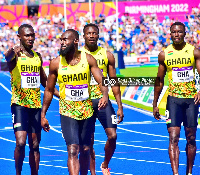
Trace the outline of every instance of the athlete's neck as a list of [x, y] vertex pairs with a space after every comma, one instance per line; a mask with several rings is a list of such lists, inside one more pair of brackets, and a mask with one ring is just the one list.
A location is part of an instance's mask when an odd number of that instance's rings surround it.
[[33, 56], [34, 55], [32, 51], [32, 48], [23, 47], [25, 46], [22, 44], [20, 44], [20, 46], [22, 49], [24, 54], [28, 56], [31, 56], [29, 55]]
[[77, 50], [75, 52], [71, 52], [65, 55], [65, 58], [68, 64], [70, 64], [70, 62], [72, 62], [74, 60], [79, 60], [80, 56], [80, 54], [81, 52]]
[[172, 45], [175, 50], [181, 50], [185, 47], [186, 43], [187, 42], [183, 42], [178, 44], [173, 43]]
[[98, 45], [90, 46], [86, 45], [84, 46], [85, 48], [86, 49], [91, 52], [94, 52], [98, 49]]

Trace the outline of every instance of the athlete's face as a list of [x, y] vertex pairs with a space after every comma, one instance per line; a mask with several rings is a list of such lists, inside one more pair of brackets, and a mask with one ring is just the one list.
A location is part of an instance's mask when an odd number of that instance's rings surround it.
[[19, 38], [21, 43], [24, 47], [24, 48], [28, 49], [32, 49], [35, 39], [35, 34], [33, 28], [25, 27], [24, 27], [18, 35]]
[[98, 30], [97, 28], [93, 26], [90, 26], [86, 28], [84, 34], [84, 36], [83, 36], [85, 40], [85, 44], [89, 46], [93, 46], [97, 45], [97, 40], [98, 42], [99, 36]]
[[175, 25], [173, 26], [172, 26], [171, 31], [170, 35], [171, 33], [171, 38], [174, 44], [182, 44], [180, 43], [184, 42], [185, 32], [185, 30], [183, 26], [181, 25]]
[[68, 54], [70, 52], [74, 52], [75, 50], [75, 45], [74, 41], [75, 43], [75, 38], [72, 32], [66, 31], [68, 32], [66, 32], [61, 36], [60, 40], [61, 44], [60, 51], [60, 55], [64, 56]]

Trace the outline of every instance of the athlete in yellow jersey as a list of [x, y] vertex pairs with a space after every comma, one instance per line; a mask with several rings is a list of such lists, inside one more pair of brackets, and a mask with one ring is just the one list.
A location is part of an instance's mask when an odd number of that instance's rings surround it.
[[[105, 156], [104, 161], [101, 165], [101, 169], [103, 173], [103, 174], [108, 175], [110, 174], [109, 170], [108, 165], [114, 153], [116, 146], [116, 142], [117, 136], [116, 132], [117, 124], [123, 121], [123, 117], [124, 117], [122, 104], [121, 100], [121, 96], [120, 87], [118, 86], [113, 86], [112, 89], [114, 95], [116, 99], [118, 106], [117, 117], [110, 101], [109, 99], [108, 104], [109, 105], [105, 108], [107, 109], [99, 110], [98, 109], [98, 104], [99, 100], [102, 96], [102, 94], [99, 87], [97, 83], [92, 76], [90, 84], [91, 96], [94, 110], [94, 114], [95, 118], [98, 118], [102, 125], [103, 126], [108, 138], [105, 147]], [[98, 66], [101, 70], [104, 76], [105, 77], [109, 76], [110, 77], [116, 77], [115, 62], [115, 60], [113, 54], [107, 51], [103, 48], [102, 47], [98, 47], [97, 43], [99, 36], [99, 31], [98, 27], [94, 24], [88, 24], [84, 26], [83, 33], [84, 31], [85, 46], [80, 50], [92, 55], [97, 61]], [[94, 133], [92, 136], [91, 153], [90, 170], [92, 175], [95, 175], [95, 153], [93, 148], [94, 140]]]
[[184, 126], [187, 143], [186, 147], [187, 161], [187, 169], [186, 174], [191, 175], [195, 157], [196, 153], [196, 137], [198, 110], [198, 105], [200, 101], [200, 93], [196, 91], [195, 85], [194, 72], [195, 66], [200, 75], [200, 51], [184, 41], [185, 33], [185, 25], [180, 22], [176, 22], [171, 25], [170, 30], [171, 37], [173, 44], [169, 45], [166, 49], [159, 54], [158, 59], [159, 64], [157, 77], [161, 78], [159, 80], [159, 86], [155, 86], [153, 106], [153, 114], [156, 120], [161, 119], [157, 105], [157, 101], [162, 90], [164, 83], [164, 77], [166, 72], [168, 72], [168, 76], [169, 84], [168, 91], [169, 95], [167, 99], [166, 116], [166, 120], [169, 136], [169, 155], [173, 172], [174, 175], [178, 175], [179, 159], [179, 149], [178, 145], [180, 133], [181, 125], [182, 121]]
[[[98, 67], [95, 59], [90, 55], [84, 52], [78, 51], [78, 47], [79, 37], [78, 32], [72, 29], [69, 29], [64, 32], [60, 38], [61, 42], [60, 56], [52, 60], [50, 64], [50, 68], [47, 85], [46, 90], [45, 88], [44, 98], [41, 116], [41, 124], [44, 130], [48, 132], [50, 128], [47, 119], [45, 118], [46, 112], [49, 106], [52, 99], [53, 91], [56, 81], [58, 78], [60, 96], [59, 107], [60, 105], [60, 110], [61, 127], [64, 138], [67, 146], [68, 156], [68, 164], [67, 162], [69, 173], [71, 175], [78, 175], [80, 169], [80, 174], [87, 175], [89, 166], [89, 156], [91, 139], [91, 135], [94, 131], [95, 127], [95, 119], [93, 116], [93, 112], [90, 89], [89, 87], [90, 77], [91, 72], [98, 83], [102, 92], [103, 96], [98, 104], [98, 108], [101, 109], [106, 107], [108, 100], [108, 88], [101, 86], [101, 83], [103, 75]], [[80, 152], [80, 166], [78, 158], [79, 150]]]
[[[12, 97], [11, 100], [11, 108], [13, 123], [13, 127], [15, 134], [16, 141], [16, 145], [14, 155], [15, 161], [16, 175], [20, 175], [21, 174], [23, 162], [25, 154], [25, 149], [27, 133], [28, 133], [29, 146], [30, 150], [29, 155], [29, 162], [31, 169], [31, 174], [38, 174], [40, 156], [39, 149], [39, 145], [41, 138], [41, 107], [40, 86], [41, 83], [45, 88], [47, 78], [44, 71], [42, 67], [42, 59], [40, 54], [32, 50], [35, 38], [35, 34], [32, 26], [27, 24], [19, 26], [18, 33], [18, 37], [20, 41], [20, 45], [17, 45], [9, 49], [5, 54], [11, 76]], [[55, 95], [59, 96], [58, 91], [56, 91]]]

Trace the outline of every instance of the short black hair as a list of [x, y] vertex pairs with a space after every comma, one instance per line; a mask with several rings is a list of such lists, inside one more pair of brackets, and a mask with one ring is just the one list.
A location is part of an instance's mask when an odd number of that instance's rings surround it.
[[170, 28], [170, 30], [171, 32], [171, 28], [176, 25], [180, 25], [184, 27], [184, 32], [185, 30], [185, 25], [183, 23], [179, 22], [176, 22], [172, 24]]
[[18, 29], [18, 34], [20, 34], [21, 33], [23, 28], [32, 28], [34, 30], [32, 26], [29, 24], [25, 24], [21, 25]]
[[97, 25], [92, 23], [88, 23], [90, 24], [85, 25], [83, 29], [83, 33], [85, 33], [86, 28], [89, 27], [95, 27], [98, 31], [98, 35], [99, 33], [99, 29]]
[[76, 30], [72, 29], [68, 29], [64, 32], [68, 32], [68, 31], [73, 33], [74, 34], [76, 39], [79, 40], [79, 34]]

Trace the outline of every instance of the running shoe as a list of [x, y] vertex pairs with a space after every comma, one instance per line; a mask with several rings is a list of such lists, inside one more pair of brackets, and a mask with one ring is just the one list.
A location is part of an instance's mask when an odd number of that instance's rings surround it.
[[100, 169], [101, 168], [103, 175], [111, 175], [110, 172], [110, 168], [103, 168], [101, 163]]

